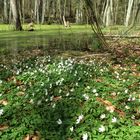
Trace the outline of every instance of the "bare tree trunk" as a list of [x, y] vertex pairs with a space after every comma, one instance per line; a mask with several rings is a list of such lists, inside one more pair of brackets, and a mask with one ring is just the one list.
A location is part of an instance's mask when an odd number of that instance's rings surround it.
[[34, 18], [36, 21], [38, 25], [39, 23], [39, 10], [40, 0], [35, 0], [35, 4], [34, 13], [34, 17], [36, 18]]
[[14, 23], [15, 25], [15, 29], [18, 30], [22, 30], [22, 28], [20, 18], [19, 11], [18, 7], [17, 0], [10, 0], [10, 4], [13, 16]]
[[25, 18], [25, 0], [22, 0], [22, 21], [24, 24]]
[[44, 21], [45, 14], [46, 8], [46, 0], [42, 0], [42, 17], [41, 22], [43, 25]]
[[103, 19], [103, 23], [107, 26], [111, 25], [113, 21], [113, 1], [111, 0], [107, 0], [107, 1], [104, 14]]
[[125, 22], [125, 26], [128, 26], [129, 24], [129, 22], [130, 18], [133, 5], [134, 0], [133, 2], [133, 0], [129, 0], [128, 5], [126, 18]]
[[116, 0], [114, 4], [117, 6], [115, 6], [114, 17], [114, 23], [117, 24], [117, 18], [118, 14], [119, 10], [118, 12], [119, 8], [119, 0]]
[[8, 23], [8, 9], [7, 0], [4, 0], [4, 22], [7, 23]]
[[59, 18], [62, 23], [62, 13], [61, 4], [61, 0], [58, 0], [58, 5], [59, 17]]
[[48, 25], [50, 22], [50, 1], [48, 0], [46, 2], [46, 7], [47, 19]]
[[65, 27], [67, 27], [67, 22], [65, 18], [65, 16], [63, 16], [63, 22]]
[[77, 25], [78, 24], [82, 22], [83, 18], [82, 8], [83, 4], [81, 0], [80, 0], [77, 6], [76, 11], [76, 16], [75, 17]]
[[138, 20], [138, 17], [140, 9], [140, 2], [139, 4], [140, 0], [135, 0], [133, 5], [132, 18], [132, 25], [136, 24]]
[[[107, 10], [106, 17], [106, 26], [109, 26], [111, 21], [110, 15], [111, 11], [110, 5], [109, 5]], [[109, 0], [108, 1], [109, 3]]]
[[105, 8], [103, 18], [103, 22], [105, 26], [106, 24], [106, 18], [109, 5], [109, 2], [108, 4], [109, 0], [107, 0], [107, 2]]
[[10, 5], [9, 12], [9, 23], [13, 22], [12, 21], [12, 12], [11, 7]]
[[64, 0], [63, 11], [63, 22], [65, 27], [67, 27], [67, 22], [65, 18], [66, 14], [66, 4], [67, 0]]

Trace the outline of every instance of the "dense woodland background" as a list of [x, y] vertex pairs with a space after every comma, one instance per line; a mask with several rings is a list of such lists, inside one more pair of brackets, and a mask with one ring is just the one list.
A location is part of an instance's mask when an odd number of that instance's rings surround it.
[[102, 25], [106, 26], [115, 25], [123, 25], [127, 26], [133, 24], [134, 22], [138, 24], [140, 23], [140, 15], [139, 11], [140, 7], [140, 0], [0, 0], [0, 22], [3, 23], [13, 23], [15, 18], [15, 20], [16, 20], [18, 16], [22, 24], [23, 23], [28, 23], [33, 22], [39, 24], [53, 24], [51, 23], [63, 24], [65, 17], [65, 20], [71, 22], [69, 23], [85, 24], [90, 23], [89, 18], [91, 16], [87, 11], [86, 1], [88, 1], [92, 6], [95, 13], [98, 18], [98, 22]]
[[140, 140], [140, 0], [0, 0], [0, 139], [3, 140]]

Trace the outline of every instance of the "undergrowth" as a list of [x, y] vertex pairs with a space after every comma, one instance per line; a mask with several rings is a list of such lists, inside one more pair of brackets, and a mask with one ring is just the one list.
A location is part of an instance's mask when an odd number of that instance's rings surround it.
[[35, 57], [22, 61], [7, 66], [3, 64], [0, 65], [0, 136], [2, 140], [21, 140], [27, 138], [35, 137], [44, 140], [77, 140], [81, 139], [86, 140], [130, 140], [134, 139], [136, 140], [140, 139], [139, 135], [140, 129], [139, 125], [140, 111], [139, 105], [140, 103], [140, 98], [139, 94], [140, 90], [140, 85], [139, 66], [136, 62], [132, 70], [132, 65], [114, 65], [105, 61], [101, 61], [91, 60], [87, 62], [70, 58], [66, 59], [53, 59], [49, 56], [44, 56], [40, 57]]

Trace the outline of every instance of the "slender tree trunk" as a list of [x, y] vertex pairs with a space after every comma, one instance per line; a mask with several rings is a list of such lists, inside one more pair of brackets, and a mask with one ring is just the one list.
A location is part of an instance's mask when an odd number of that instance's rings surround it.
[[67, 27], [67, 22], [65, 18], [66, 14], [66, 2], [68, 1], [64, 0], [63, 11], [63, 22], [65, 27]]
[[12, 21], [12, 12], [11, 7], [10, 5], [9, 12], [9, 23], [13, 22]]
[[113, 0], [107, 0], [107, 1], [104, 14], [103, 19], [103, 23], [107, 26], [112, 25], [114, 20], [114, 18], [113, 20], [114, 16], [113, 12], [114, 14], [113, 7]]
[[39, 18], [39, 12], [40, 0], [35, 0], [35, 4], [34, 13], [34, 18], [35, 16], [34, 20], [35, 19], [37, 24], [41, 23], [38, 21], [40, 21]]
[[15, 29], [18, 30], [22, 30], [22, 28], [20, 18], [18, 6], [18, 5], [17, 1], [19, 0], [10, 0], [10, 4], [13, 16], [14, 23], [15, 25]]
[[7, 0], [4, 0], [4, 22], [7, 23], [8, 23], [8, 9]]
[[20, 19], [21, 21], [22, 15], [22, 0], [18, 0], [17, 3], [18, 10]]
[[76, 23], [78, 24], [82, 22], [83, 18], [82, 8], [83, 4], [82, 6], [82, 1], [79, 1], [78, 6], [77, 4], [75, 19], [76, 17]]
[[44, 23], [44, 19], [46, 10], [46, 0], [43, 0], [42, 3], [42, 16], [41, 23], [43, 24]]
[[108, 1], [109, 3], [109, 0], [107, 0], [105, 8], [103, 18], [103, 22], [105, 26], [106, 24], [106, 18], [109, 5]]
[[50, 22], [50, 1], [48, 0], [46, 2], [46, 7], [47, 19], [48, 25]]
[[108, 1], [108, 6], [106, 16], [106, 26], [109, 26], [111, 21], [110, 15], [111, 11], [110, 4], [109, 5], [109, 0]]
[[62, 24], [62, 12], [61, 5], [62, 7], [61, 2], [61, 0], [58, 0], [58, 8], [59, 14], [59, 18]]
[[125, 26], [128, 26], [129, 24], [129, 22], [132, 10], [134, 0], [133, 2], [133, 0], [129, 0], [128, 5], [126, 18], [125, 22]]
[[116, 0], [114, 4], [116, 5], [114, 13], [114, 23], [117, 24], [117, 20], [118, 14], [119, 10], [118, 12], [119, 8], [119, 0]]
[[137, 22], [140, 9], [140, 2], [139, 4], [140, 0], [135, 0], [133, 6], [132, 19], [132, 25], [136, 24]]
[[22, 21], [24, 24], [25, 18], [25, 0], [22, 0]]

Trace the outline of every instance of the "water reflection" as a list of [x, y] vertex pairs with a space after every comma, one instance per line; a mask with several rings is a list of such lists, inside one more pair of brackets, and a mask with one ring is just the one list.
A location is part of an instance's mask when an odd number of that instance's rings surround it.
[[42, 35], [38, 36], [22, 37], [21, 36], [17, 37], [1, 37], [0, 40], [0, 54], [1, 64], [2, 62], [6, 63], [6, 62], [10, 63], [11, 61], [14, 62], [23, 58], [28, 58], [35, 55], [44, 55], [48, 54], [51, 55], [55, 55], [59, 52], [63, 52], [67, 50], [81, 51], [85, 50], [91, 46], [93, 46], [95, 43], [95, 39], [94, 41], [93, 36], [85, 34], [80, 34], [79, 36], [75, 34], [76, 35], [70, 34], [72, 35], [50, 36]]

